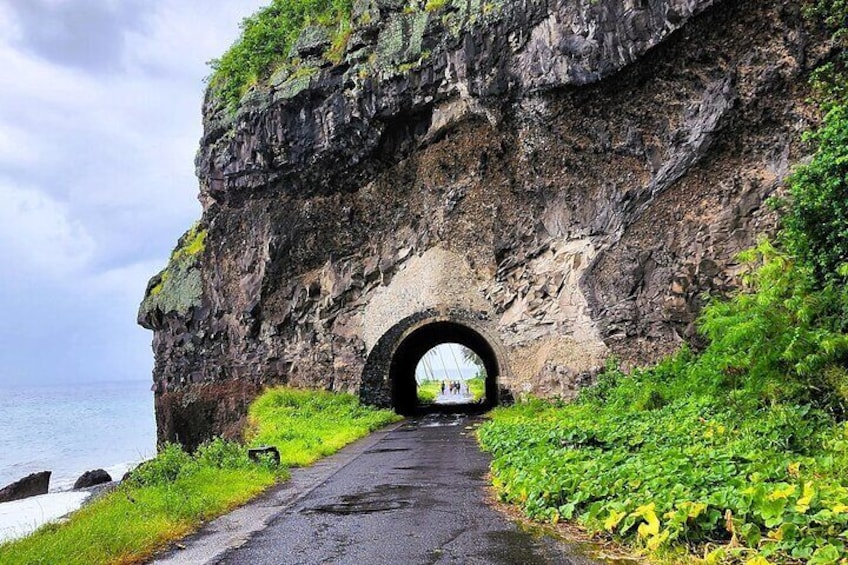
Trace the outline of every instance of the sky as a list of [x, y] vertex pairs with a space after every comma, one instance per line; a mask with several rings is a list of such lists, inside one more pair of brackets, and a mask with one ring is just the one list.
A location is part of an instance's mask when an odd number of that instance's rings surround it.
[[136, 312], [149, 278], [163, 267], [179, 236], [200, 216], [193, 162], [201, 132], [201, 105], [208, 60], [220, 55], [238, 36], [238, 23], [268, 0], [0, 0], [0, 385], [151, 379], [153, 360], [151, 345], [152, 333], [136, 326]]

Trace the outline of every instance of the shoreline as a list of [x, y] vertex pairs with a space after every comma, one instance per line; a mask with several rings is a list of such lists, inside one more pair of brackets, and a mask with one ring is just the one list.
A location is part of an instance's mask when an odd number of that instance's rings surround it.
[[74, 512], [117, 487], [125, 473], [145, 460], [120, 463], [103, 468], [114, 479], [110, 482], [76, 490], [72, 488], [76, 478], [85, 471], [81, 471], [76, 477], [70, 478], [63, 476], [51, 484], [47, 493], [15, 501], [0, 503], [0, 544], [26, 537], [44, 525], [61, 521]]

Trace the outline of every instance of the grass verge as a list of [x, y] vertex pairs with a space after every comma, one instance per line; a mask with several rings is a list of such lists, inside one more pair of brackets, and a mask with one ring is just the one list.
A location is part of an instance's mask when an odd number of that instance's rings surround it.
[[417, 396], [419, 403], [427, 404], [431, 404], [435, 402], [437, 398], [441, 393], [441, 381], [425, 381], [417, 385]]
[[334, 453], [344, 446], [388, 424], [402, 419], [393, 412], [363, 406], [355, 396], [321, 391], [310, 391], [285, 388], [276, 388], [268, 391], [258, 398], [249, 409], [250, 424], [247, 435], [252, 445], [274, 445], [280, 450], [282, 464], [288, 466], [305, 466], [324, 456]]
[[167, 544], [197, 530], [202, 523], [245, 503], [288, 475], [286, 466], [305, 465], [397, 419], [392, 412], [360, 406], [356, 397], [324, 392], [271, 389], [259, 397], [250, 409], [251, 426], [248, 436], [252, 444], [276, 445], [282, 454], [282, 465], [278, 467], [266, 461], [259, 464], [249, 462], [243, 445], [216, 439], [189, 455], [176, 445], [168, 445], [152, 460], [142, 465], [117, 490], [75, 512], [65, 523], [47, 525], [28, 537], [0, 545], [0, 563], [7, 565], [59, 564], [64, 565], [126, 564], [142, 562]]
[[483, 400], [485, 397], [485, 379], [480, 377], [475, 377], [467, 381], [469, 391], [473, 398], [473, 401], [476, 402]]

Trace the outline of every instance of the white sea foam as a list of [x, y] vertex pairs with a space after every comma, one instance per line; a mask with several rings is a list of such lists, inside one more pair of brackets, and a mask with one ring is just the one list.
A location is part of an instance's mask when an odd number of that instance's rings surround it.
[[[117, 481], [121, 480], [124, 474], [128, 471], [133, 468], [146, 459], [145, 457], [134, 461], [120, 463], [103, 468], [110, 476], [113, 480]], [[60, 492], [72, 490], [74, 484], [78, 477], [77, 475], [64, 475], [66, 476], [51, 477], [50, 486], [50, 492]]]
[[[89, 492], [71, 491], [73, 483], [84, 471], [103, 468], [115, 479], [120, 479], [129, 467], [155, 454], [155, 426], [152, 395], [146, 382], [125, 381], [110, 383], [58, 383], [49, 385], [13, 386], [0, 382], [0, 488], [34, 472], [52, 471], [48, 495], [0, 505], [0, 541], [25, 535], [44, 523], [55, 520], [78, 508], [88, 496]], [[117, 465], [105, 466], [118, 461], [126, 462]]]
[[39, 527], [49, 522], [54, 521], [79, 508], [91, 494], [84, 491], [70, 491], [50, 493], [18, 501], [9, 502], [0, 504], [0, 542], [22, 537], [34, 531]]

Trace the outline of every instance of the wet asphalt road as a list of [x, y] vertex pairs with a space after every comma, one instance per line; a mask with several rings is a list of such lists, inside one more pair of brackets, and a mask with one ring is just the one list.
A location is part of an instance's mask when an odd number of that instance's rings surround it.
[[479, 449], [470, 428], [479, 421], [471, 416], [430, 416], [404, 424], [354, 458], [311, 492], [273, 518], [267, 527], [255, 533], [240, 547], [228, 550], [213, 561], [222, 565], [305, 564], [331, 563], [364, 565], [371, 564], [583, 564], [589, 562], [564, 544], [546, 536], [538, 537], [524, 531], [486, 504], [488, 459]]

